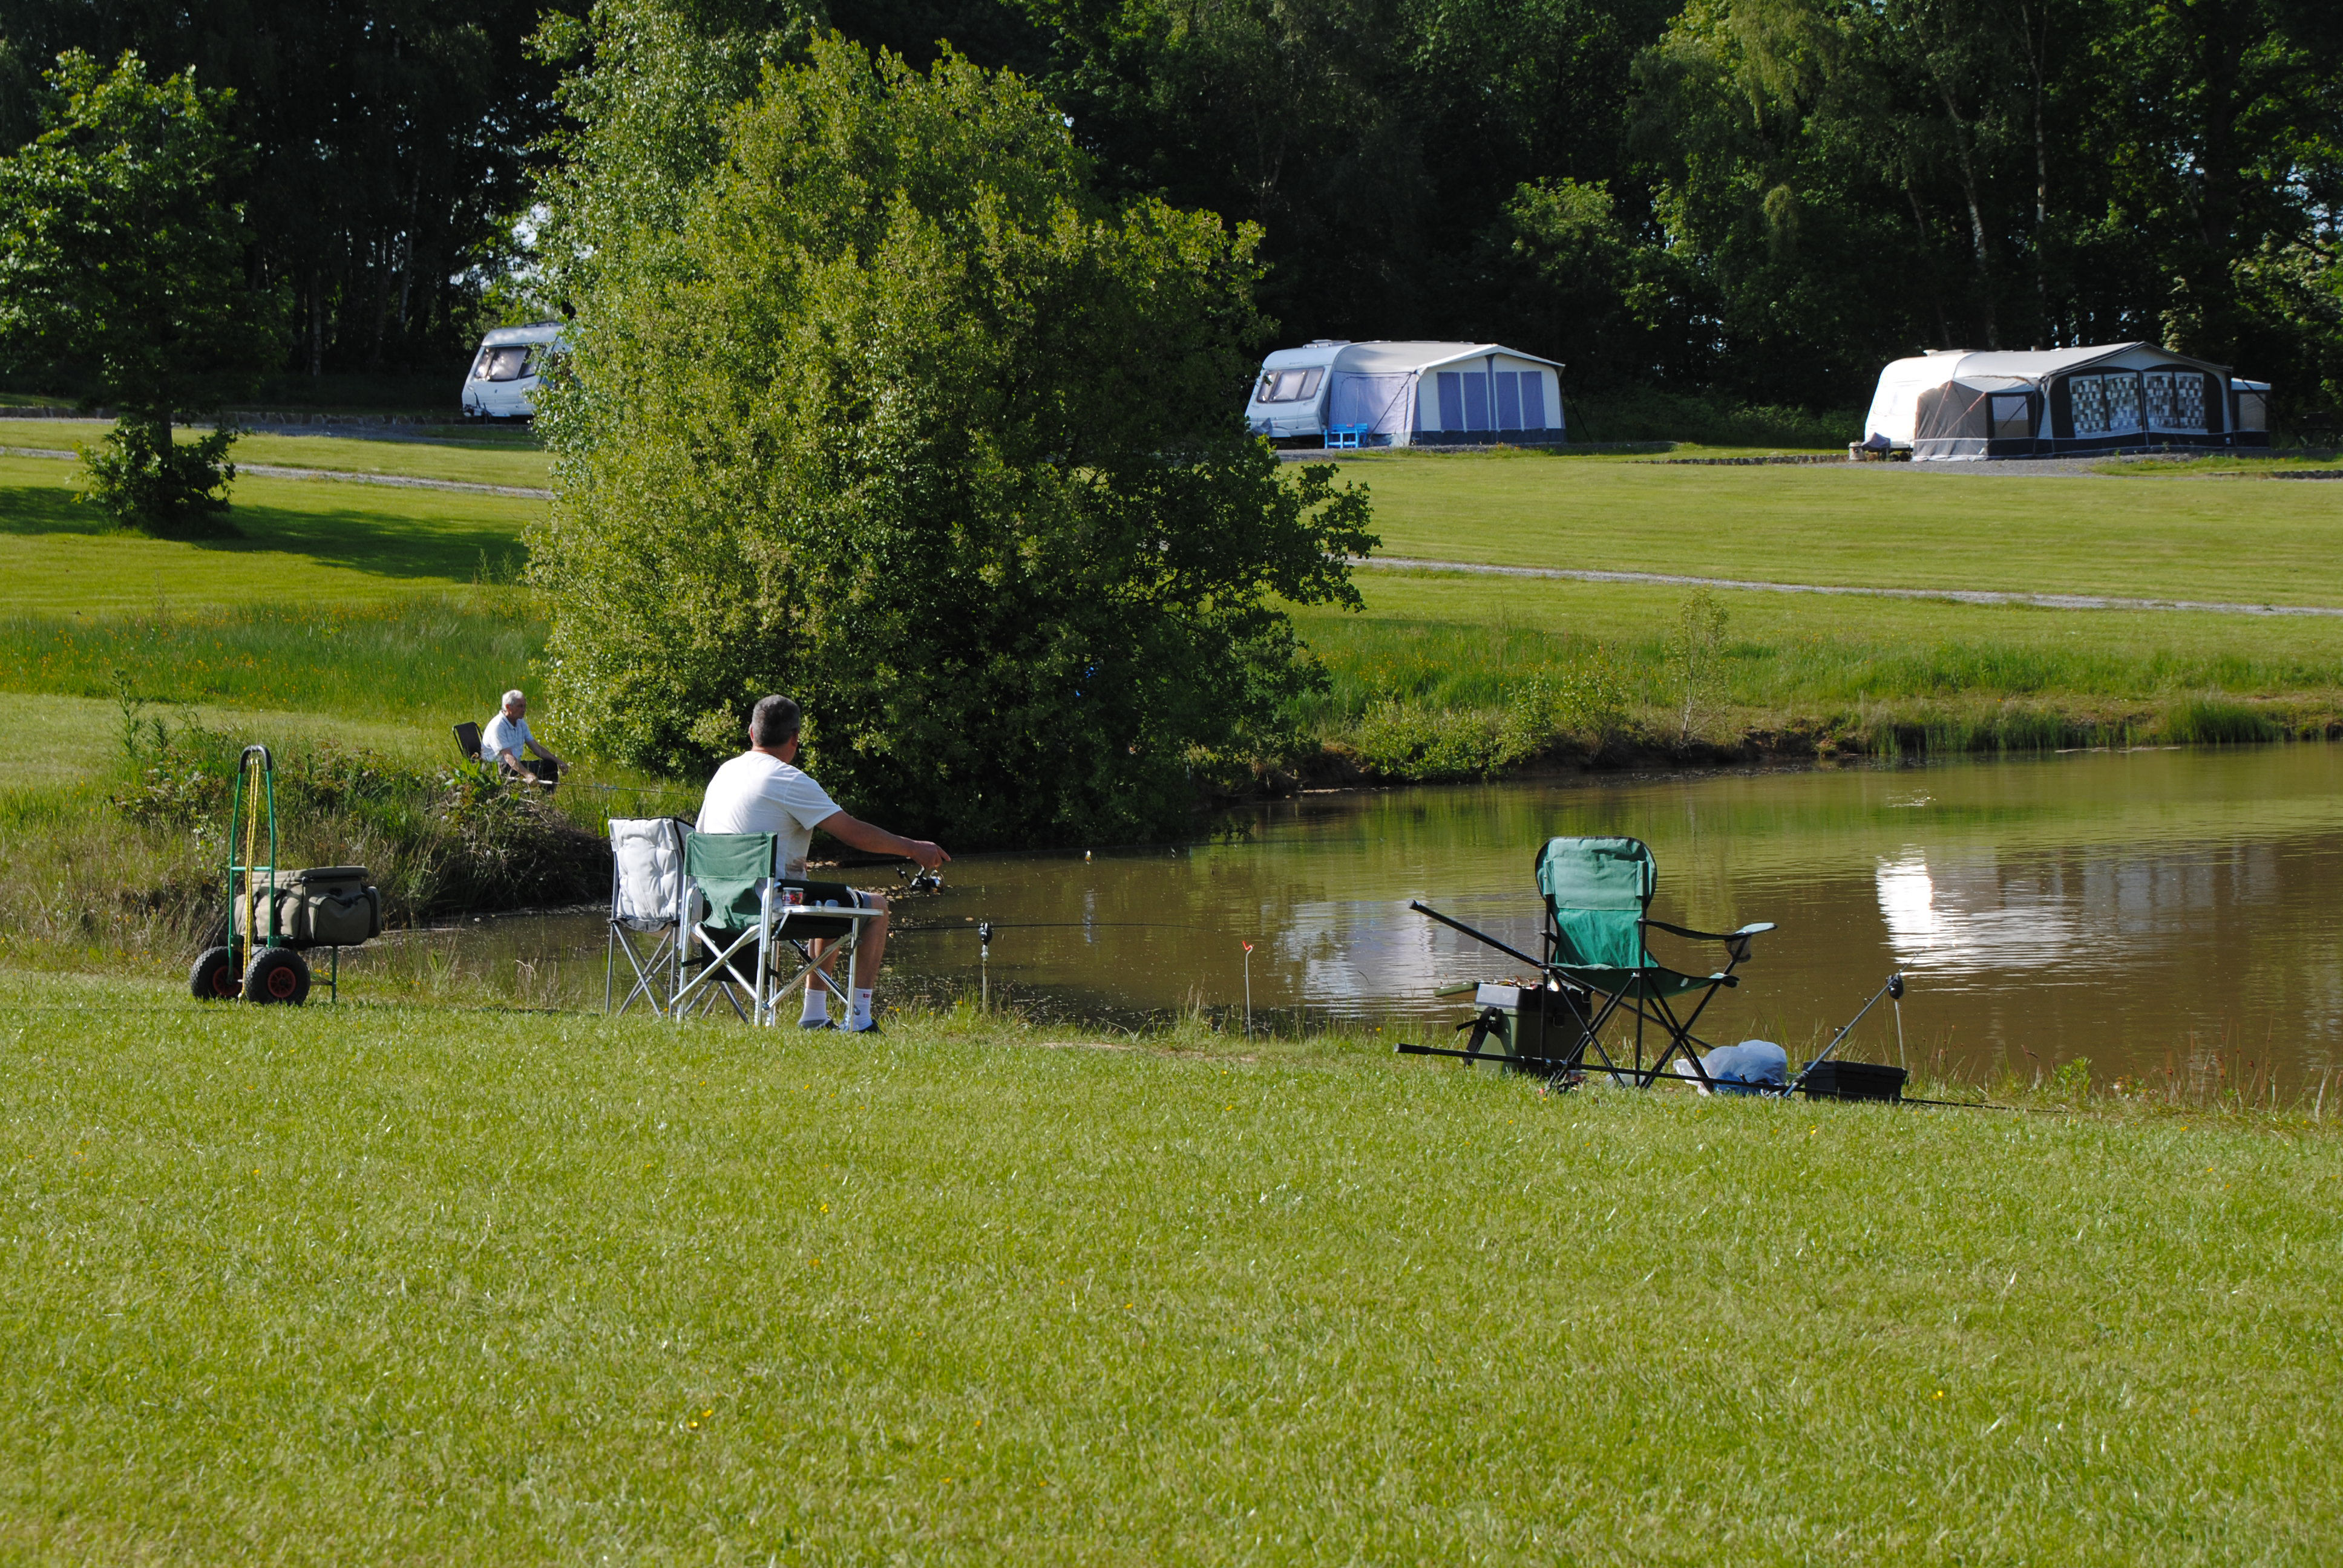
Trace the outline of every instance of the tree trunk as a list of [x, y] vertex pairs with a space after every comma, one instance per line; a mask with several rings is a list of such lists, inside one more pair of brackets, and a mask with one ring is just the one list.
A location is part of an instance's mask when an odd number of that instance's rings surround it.
[[1939, 346], [1948, 350], [1956, 347], [1952, 340], [1940, 277], [1930, 250], [1926, 219], [1907, 172], [1905, 185], [1929, 280], [1929, 295], [1938, 326]]
[[[2049, 303], [2046, 272], [2047, 228], [2047, 172], [2045, 83], [2047, 67], [2047, 50], [2051, 0], [2018, 0], [2021, 22], [2026, 33], [2030, 84], [2036, 184], [2034, 226], [2034, 278], [2036, 297], [2038, 348], [2055, 337]], [[2034, 6], [2040, 5], [2040, 25], [2036, 27]]]
[[1940, 78], [1936, 85], [1952, 127], [1963, 191], [1969, 216], [1975, 268], [1976, 273], [1986, 349], [1999, 348], [1986, 236], [1982, 213], [1979, 188], [1966, 122], [1962, 119], [1951, 90]]

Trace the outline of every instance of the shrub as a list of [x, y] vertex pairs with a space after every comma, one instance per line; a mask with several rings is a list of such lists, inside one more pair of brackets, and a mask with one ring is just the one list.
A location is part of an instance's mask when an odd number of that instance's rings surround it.
[[[567, 711], [602, 751], [638, 765], [679, 771], [738, 749], [748, 708], [765, 691], [788, 692], [807, 709], [809, 766], [853, 809], [963, 843], [1129, 839], [1175, 830], [1187, 819], [1198, 759], [1279, 751], [1284, 703], [1312, 682], [1283, 604], [1357, 603], [1342, 558], [1372, 548], [1364, 494], [1333, 487], [1331, 468], [1283, 469], [1235, 412], [1262, 325], [1251, 305], [1255, 234], [1144, 198], [1113, 207], [1090, 190], [1088, 165], [1062, 116], [1011, 75], [982, 72], [948, 51], [928, 75], [834, 39], [815, 43], [808, 65], [773, 71], [724, 126], [722, 161], [679, 202], [631, 197], [628, 169], [573, 168], [556, 222], [575, 238], [573, 382], [548, 394], [545, 420], [559, 491], [532, 570], [558, 607], [550, 655]], [[591, 157], [628, 158], [591, 122], [578, 145]]]

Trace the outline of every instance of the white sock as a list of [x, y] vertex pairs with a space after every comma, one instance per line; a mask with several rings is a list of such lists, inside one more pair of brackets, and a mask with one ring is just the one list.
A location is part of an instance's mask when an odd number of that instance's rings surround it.
[[828, 1017], [826, 990], [818, 982], [806, 986], [800, 1022], [814, 1023], [827, 1021]]
[[870, 1028], [873, 1024], [872, 1010], [873, 989], [857, 988], [852, 990], [851, 1016], [848, 1026], [850, 1030], [861, 1030]]

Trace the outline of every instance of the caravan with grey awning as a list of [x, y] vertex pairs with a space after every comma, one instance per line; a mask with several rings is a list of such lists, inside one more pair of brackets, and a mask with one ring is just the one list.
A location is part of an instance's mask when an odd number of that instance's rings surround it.
[[2132, 343], [2043, 351], [1937, 351], [1890, 363], [1882, 373], [1866, 420], [1865, 446], [1875, 451], [1907, 450], [1915, 460], [1966, 460], [2132, 451], [2171, 447], [2241, 447], [2268, 446], [2267, 383], [2239, 381], [2225, 367], [2183, 356], [2153, 344]]
[[1273, 439], [1354, 437], [1361, 446], [1560, 444], [1565, 437], [1558, 363], [1495, 345], [1460, 342], [1318, 340], [1302, 347], [1274, 351], [1264, 359], [1245, 412], [1250, 428]]

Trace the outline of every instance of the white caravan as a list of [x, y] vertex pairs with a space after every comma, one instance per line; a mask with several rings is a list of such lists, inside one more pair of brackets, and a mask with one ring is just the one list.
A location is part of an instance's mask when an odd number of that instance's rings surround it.
[[1277, 350], [1266, 356], [1248, 402], [1248, 427], [1272, 439], [1322, 437], [1331, 446], [1559, 444], [1564, 437], [1559, 364], [1491, 343], [1321, 340], [1298, 348]]
[[486, 334], [464, 381], [461, 393], [462, 412], [467, 418], [512, 419], [534, 417], [534, 398], [547, 367], [547, 359], [564, 347], [562, 324], [549, 321], [515, 327], [498, 328]]

